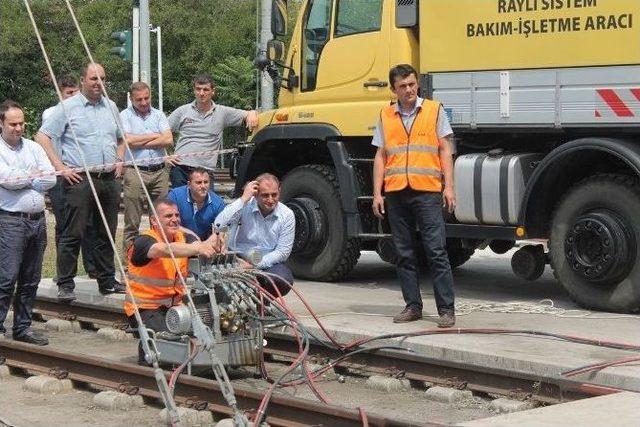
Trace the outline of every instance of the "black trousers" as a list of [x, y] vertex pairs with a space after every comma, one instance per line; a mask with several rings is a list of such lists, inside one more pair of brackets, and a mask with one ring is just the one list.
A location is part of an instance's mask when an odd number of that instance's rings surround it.
[[416, 250], [417, 246], [416, 229], [420, 233], [421, 241], [427, 260], [433, 286], [437, 309], [439, 314], [454, 311], [454, 290], [452, 273], [446, 249], [445, 224], [442, 212], [443, 201], [440, 193], [421, 192], [409, 189], [395, 192], [390, 192], [385, 195], [385, 200], [394, 243], [398, 257], [397, 272], [401, 284], [403, 297], [407, 307], [412, 307], [421, 311], [423, 307], [420, 291], [419, 271]]
[[[58, 287], [66, 289], [75, 289], [74, 279], [77, 273], [77, 261], [82, 240], [85, 236], [93, 234], [92, 250], [94, 255], [95, 273], [99, 286], [109, 287], [115, 280], [114, 252], [91, 190], [87, 177], [83, 175], [83, 180], [75, 185], [64, 181], [64, 219], [58, 243], [57, 254]], [[117, 217], [120, 201], [120, 183], [114, 179], [113, 173], [93, 176], [94, 184], [105, 214], [109, 231], [114, 237], [117, 227]]]
[[[165, 320], [166, 316], [167, 308], [163, 307], [156, 310], [140, 310], [140, 316], [146, 328], [151, 329], [155, 332], [168, 331]], [[136, 328], [134, 335], [139, 338], [139, 335], [137, 331], [138, 324], [134, 315], [127, 318], [131, 328]], [[141, 344], [139, 342], [138, 349], [138, 362], [145, 362], [144, 351]]]
[[[49, 195], [54, 216], [56, 221], [55, 230], [55, 243], [57, 248], [59, 244], [59, 240], [63, 230], [65, 210], [64, 193], [64, 184], [66, 180], [62, 177], [57, 177], [57, 181], [55, 186], [49, 190]], [[92, 246], [94, 239], [94, 229], [90, 224], [87, 229], [88, 232], [82, 240], [81, 244], [81, 248], [84, 268], [87, 273], [95, 274], [95, 263], [93, 257]]]

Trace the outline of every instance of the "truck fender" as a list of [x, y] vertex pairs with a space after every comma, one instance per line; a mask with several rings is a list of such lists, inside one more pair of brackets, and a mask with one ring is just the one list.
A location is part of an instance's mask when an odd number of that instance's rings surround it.
[[348, 161], [349, 156], [343, 144], [339, 139], [341, 136], [337, 128], [328, 124], [287, 124], [283, 125], [270, 125], [260, 130], [252, 140], [252, 145], [246, 148], [238, 164], [238, 173], [234, 193], [237, 195], [241, 194], [244, 183], [256, 175], [255, 171], [251, 173], [250, 168], [255, 156], [259, 156], [263, 147], [271, 141], [278, 140], [318, 140], [325, 141], [336, 171], [340, 188], [343, 210], [349, 214], [357, 213], [356, 197], [360, 194], [352, 165]]
[[[557, 199], [549, 196], [548, 192], [557, 180], [571, 164], [577, 154], [593, 154], [598, 156], [603, 166], [608, 159], [622, 166], [623, 170], [611, 170], [611, 172], [628, 173], [640, 177], [640, 146], [632, 141], [608, 138], [589, 137], [576, 140], [563, 144], [550, 152], [535, 169], [528, 182], [519, 213], [519, 223], [525, 226], [528, 237], [544, 237], [542, 233], [548, 218], [555, 206]], [[576, 180], [580, 180], [592, 174], [587, 166]]]

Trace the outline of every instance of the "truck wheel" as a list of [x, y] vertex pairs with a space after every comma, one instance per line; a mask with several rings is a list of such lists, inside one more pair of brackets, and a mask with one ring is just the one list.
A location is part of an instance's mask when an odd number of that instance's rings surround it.
[[288, 264], [295, 276], [309, 280], [332, 281], [344, 278], [354, 267], [360, 255], [359, 239], [355, 238], [348, 238], [345, 221], [341, 205], [338, 181], [333, 168], [323, 165], [306, 165], [295, 168], [284, 177], [281, 192], [281, 200], [294, 211], [296, 222], [296, 229], [294, 245]]
[[624, 175], [603, 174], [588, 178], [578, 183], [559, 204], [554, 214], [549, 244], [550, 260], [555, 275], [574, 301], [585, 308], [618, 312], [640, 312], [640, 266], [637, 262], [637, 245], [640, 240], [640, 188], [636, 179]]

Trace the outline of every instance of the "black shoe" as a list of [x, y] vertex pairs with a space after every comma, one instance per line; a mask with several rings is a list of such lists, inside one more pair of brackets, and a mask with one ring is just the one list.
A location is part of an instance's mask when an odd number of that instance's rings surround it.
[[49, 342], [47, 338], [36, 332], [29, 329], [28, 331], [18, 336], [13, 335], [13, 340], [23, 342], [40, 346], [45, 346], [49, 344]]
[[75, 300], [76, 296], [73, 289], [63, 288], [59, 288], [58, 293], [58, 300], [61, 302], [70, 302]]
[[106, 295], [116, 293], [122, 293], [120, 294], [126, 293], [126, 287], [122, 284], [119, 282], [114, 280], [112, 283], [106, 286], [99, 286], [99, 292], [104, 295]]
[[93, 271], [89, 271], [91, 272], [87, 272], [87, 276], [91, 279], [97, 279], [97, 273]]

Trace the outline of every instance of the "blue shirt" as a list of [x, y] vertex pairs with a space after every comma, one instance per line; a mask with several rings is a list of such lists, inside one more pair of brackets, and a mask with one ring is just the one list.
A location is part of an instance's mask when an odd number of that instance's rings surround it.
[[[55, 110], [57, 106], [57, 105], [50, 107], [43, 111], [42, 116], [42, 124], [44, 124], [51, 116]], [[60, 142], [57, 138], [52, 138], [51, 137], [53, 146], [56, 152], [59, 156], [61, 155], [61, 151]]]
[[261, 269], [266, 269], [276, 264], [286, 262], [291, 252], [295, 235], [295, 218], [292, 210], [282, 203], [278, 203], [273, 212], [265, 217], [260, 211], [255, 197], [245, 204], [240, 197], [225, 208], [215, 220], [216, 227], [223, 229], [229, 227], [229, 247], [232, 251], [243, 252], [258, 250], [262, 256], [262, 261], [256, 266]]
[[[120, 115], [124, 131], [126, 134], [140, 135], [157, 133], [161, 133], [170, 130], [169, 122], [163, 112], [155, 108], [151, 108], [148, 114], [143, 117], [132, 105], [122, 111]], [[165, 156], [167, 151], [163, 148], [137, 148], [131, 147], [133, 157], [137, 164], [148, 165], [156, 165], [165, 162], [162, 160], [151, 160], [149, 159]], [[125, 158], [126, 162], [132, 160], [128, 151], [126, 151]]]
[[[0, 209], [13, 212], [34, 213], [42, 212], [45, 207], [43, 192], [54, 186], [56, 182], [56, 178], [54, 174], [54, 169], [42, 147], [37, 143], [24, 137], [17, 146], [13, 147], [8, 144], [0, 136]], [[49, 174], [41, 177], [30, 178], [37, 171]]]
[[197, 205], [192, 201], [188, 186], [187, 185], [171, 189], [167, 197], [177, 204], [181, 221], [181, 225], [194, 232], [203, 240], [207, 239], [212, 233], [212, 225], [215, 219], [225, 206], [223, 199], [212, 191], [209, 191], [207, 199], [201, 208], [197, 210]]
[[[39, 131], [53, 140], [60, 139], [61, 161], [69, 167], [82, 167], [83, 163], [80, 152], [74, 139], [71, 126], [75, 132], [79, 144], [88, 166], [94, 166], [115, 163], [117, 142], [122, 136], [115, 121], [118, 116], [116, 104], [103, 97], [95, 104], [90, 102], [81, 92], [59, 103], [51, 115], [43, 124]], [[65, 110], [69, 117], [71, 128], [68, 124]], [[112, 166], [104, 170], [113, 170]]]

